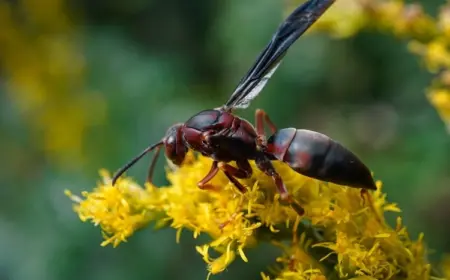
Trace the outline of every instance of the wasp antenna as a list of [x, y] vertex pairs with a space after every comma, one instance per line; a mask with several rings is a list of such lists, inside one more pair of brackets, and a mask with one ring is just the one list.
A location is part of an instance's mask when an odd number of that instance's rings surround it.
[[126, 171], [131, 167], [145, 155], [149, 152], [156, 148], [161, 146], [165, 142], [161, 141], [157, 143], [148, 147], [137, 156], [130, 161], [125, 165], [117, 171], [112, 180], [113, 187], [119, 177]]
[[148, 183], [152, 184], [152, 181], [154, 169], [158, 158], [161, 150], [161, 146], [158, 146], [155, 152], [151, 163], [148, 171], [147, 180]]

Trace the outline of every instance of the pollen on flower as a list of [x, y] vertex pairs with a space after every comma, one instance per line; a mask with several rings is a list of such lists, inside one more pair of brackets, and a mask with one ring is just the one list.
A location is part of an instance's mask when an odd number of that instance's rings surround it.
[[[363, 199], [360, 190], [311, 179], [297, 173], [284, 163], [274, 162], [275, 167], [282, 177], [289, 191], [305, 210], [305, 214], [302, 218], [288, 205], [281, 203], [275, 186], [270, 177], [259, 171], [251, 161], [254, 170], [252, 178], [239, 181], [249, 189], [246, 193], [241, 193], [220, 173], [211, 181], [212, 189], [202, 190], [196, 185], [209, 170], [212, 163], [211, 159], [189, 153], [189, 160], [176, 170], [167, 170], [168, 186], [158, 187], [147, 184], [143, 189], [127, 176], [118, 180], [115, 186], [111, 186], [109, 173], [102, 171], [102, 180], [92, 192], [85, 192], [81, 197], [65, 192], [74, 201], [74, 208], [82, 221], [88, 221], [101, 226], [105, 240], [102, 245], [111, 244], [115, 246], [128, 238], [137, 230], [154, 221], [159, 227], [168, 226], [177, 231], [177, 242], [182, 230], [191, 232], [194, 238], [204, 234], [212, 238], [207, 244], [200, 244], [195, 248], [207, 265], [208, 274], [221, 273], [229, 267], [237, 257], [248, 263], [247, 251], [265, 240], [282, 249], [282, 255], [275, 260], [277, 264], [272, 270], [262, 274], [263, 279], [307, 279], [326, 279], [327, 275], [355, 277], [364, 275], [380, 279], [392, 279], [399, 275], [415, 275], [427, 271], [426, 252], [422, 239], [412, 242], [400, 220], [395, 228], [390, 228], [384, 220], [384, 212], [401, 210], [394, 204], [388, 203], [380, 182], [377, 182], [377, 190], [368, 195], [370, 199]], [[287, 239], [291, 245], [284, 244]]]

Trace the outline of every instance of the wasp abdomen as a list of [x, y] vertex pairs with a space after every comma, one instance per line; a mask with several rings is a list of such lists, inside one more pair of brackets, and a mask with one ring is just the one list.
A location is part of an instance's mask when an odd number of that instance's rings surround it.
[[297, 129], [293, 128], [286, 128], [279, 130], [274, 134], [267, 140], [267, 152], [272, 155], [280, 161], [284, 161], [286, 153], [287, 153], [291, 143], [296, 135]]
[[295, 171], [306, 176], [317, 179], [351, 187], [370, 189], [376, 189], [370, 170], [367, 168], [357, 156], [337, 142], [325, 135], [314, 131], [290, 128], [286, 128], [278, 131], [268, 139], [268, 152], [272, 154], [278, 159], [286, 163]]

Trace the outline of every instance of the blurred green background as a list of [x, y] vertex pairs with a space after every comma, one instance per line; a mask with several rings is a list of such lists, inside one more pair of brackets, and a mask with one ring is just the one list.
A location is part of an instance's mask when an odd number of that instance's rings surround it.
[[[175, 232], [169, 229], [155, 232], [150, 228], [141, 231], [116, 249], [100, 247], [101, 237], [99, 229], [80, 221], [72, 210], [70, 201], [63, 193], [65, 188], [76, 192], [93, 189], [98, 179], [98, 169], [105, 168], [114, 171], [147, 145], [160, 139], [171, 124], [185, 120], [200, 110], [222, 105], [268, 41], [286, 13], [286, 2], [269, 0], [212, 1], [152, 0], [109, 1], [19, 0], [1, 1], [0, 6], [0, 216], [0, 280], [105, 279], [205, 279], [207, 268], [193, 247], [197, 243], [184, 233], [180, 244], [175, 244]], [[387, 35], [365, 32], [346, 40], [332, 40], [325, 34], [309, 34], [298, 41], [263, 92], [248, 108], [237, 113], [253, 122], [255, 108], [264, 108], [280, 128], [290, 126], [320, 131], [343, 143], [359, 155], [383, 182], [390, 201], [398, 202], [403, 211], [404, 220], [414, 238], [423, 230], [433, 253], [430, 257], [435, 261], [444, 253], [450, 251], [450, 205], [450, 138], [436, 112], [425, 98], [424, 92], [431, 78], [418, 59], [407, 51], [405, 42]], [[259, 272], [274, 261], [279, 251], [263, 246], [248, 253], [250, 264], [237, 261], [217, 279], [259, 279]], [[127, 173], [143, 183], [149, 160], [143, 160]], [[155, 184], [165, 185], [164, 160], [159, 160]], [[428, 11], [434, 15], [442, 1], [426, 1]]]

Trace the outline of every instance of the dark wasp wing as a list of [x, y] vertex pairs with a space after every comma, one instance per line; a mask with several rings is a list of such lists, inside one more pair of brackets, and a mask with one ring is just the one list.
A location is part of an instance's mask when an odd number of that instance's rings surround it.
[[292, 12], [282, 24], [281, 24], [269, 43], [258, 57], [252, 67], [242, 79], [228, 101], [224, 104], [223, 108], [227, 110], [235, 108], [247, 108], [252, 100], [259, 94], [278, 67], [282, 59], [291, 45], [332, 5], [336, 0], [308, 0]]

